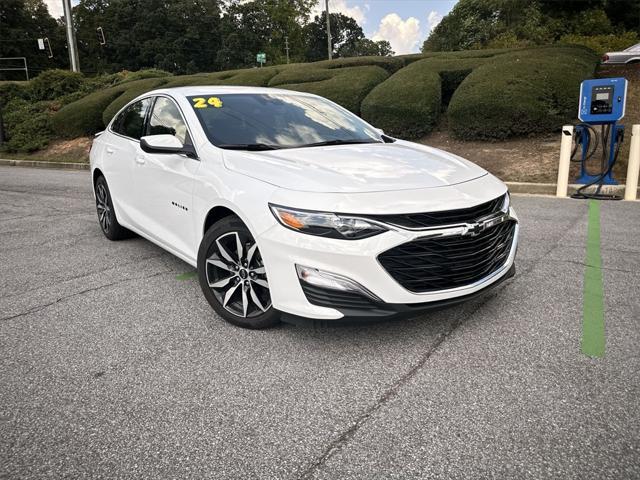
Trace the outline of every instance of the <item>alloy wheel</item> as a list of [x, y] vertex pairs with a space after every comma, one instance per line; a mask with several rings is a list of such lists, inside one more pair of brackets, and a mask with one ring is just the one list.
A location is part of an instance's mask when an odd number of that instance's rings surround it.
[[270, 293], [264, 265], [255, 240], [243, 232], [232, 231], [219, 236], [212, 245], [206, 261], [206, 278], [210, 289], [225, 310], [237, 316], [245, 318], [255, 317], [264, 313], [271, 307]]
[[101, 183], [98, 183], [96, 190], [96, 204], [99, 221], [103, 230], [108, 233], [111, 225], [111, 209], [109, 205], [108, 196], [105, 186]]

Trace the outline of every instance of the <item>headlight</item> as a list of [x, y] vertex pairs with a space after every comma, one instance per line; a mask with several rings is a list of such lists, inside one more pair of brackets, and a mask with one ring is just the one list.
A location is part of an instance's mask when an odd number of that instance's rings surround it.
[[507, 213], [509, 212], [510, 202], [510, 194], [507, 190], [507, 192], [504, 197], [503, 203], [501, 207], [501, 211], [505, 213]]
[[372, 221], [357, 217], [339, 214], [300, 210], [269, 204], [270, 208], [275, 217], [283, 226], [302, 233], [330, 238], [353, 240], [367, 238], [383, 232], [387, 230], [384, 226]]

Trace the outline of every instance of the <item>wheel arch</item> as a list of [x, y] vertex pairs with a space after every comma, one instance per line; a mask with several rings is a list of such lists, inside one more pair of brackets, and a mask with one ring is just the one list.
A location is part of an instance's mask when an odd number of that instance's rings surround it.
[[101, 176], [105, 177], [104, 176], [103, 172], [98, 168], [96, 168], [93, 170], [92, 177], [92, 183], [94, 187], [97, 181], [97, 179]]
[[218, 205], [211, 208], [206, 215], [203, 224], [201, 234], [204, 235], [210, 227], [216, 223], [224, 218], [231, 216], [235, 216], [240, 217], [237, 212], [228, 207], [222, 205]]

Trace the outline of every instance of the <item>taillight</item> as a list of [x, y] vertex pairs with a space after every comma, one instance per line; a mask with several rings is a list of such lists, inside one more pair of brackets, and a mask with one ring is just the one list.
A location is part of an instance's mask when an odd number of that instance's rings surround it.
[[603, 54], [602, 61], [605, 62], [609, 60], [609, 56], [605, 54], [604, 56]]

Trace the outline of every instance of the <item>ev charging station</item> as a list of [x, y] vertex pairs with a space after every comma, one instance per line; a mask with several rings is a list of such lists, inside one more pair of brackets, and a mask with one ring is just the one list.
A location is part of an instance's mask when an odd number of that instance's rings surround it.
[[[604, 78], [586, 80], [581, 83], [578, 113], [580, 123], [563, 127], [557, 188], [557, 196], [567, 196], [569, 170], [571, 161], [580, 162], [580, 173], [575, 183], [582, 185], [572, 197], [581, 199], [590, 198], [605, 200], [621, 200], [620, 196], [601, 193], [603, 185], [615, 185], [619, 183], [613, 178], [612, 170], [617, 160], [624, 137], [625, 127], [617, 123], [624, 117], [627, 91], [627, 80], [623, 78]], [[587, 163], [598, 150], [601, 145], [601, 153], [600, 172], [590, 172]], [[587, 194], [586, 189], [597, 184], [595, 192]], [[637, 140], [632, 137], [632, 153]], [[635, 164], [635, 160], [629, 163], [630, 170]], [[579, 151], [579, 158], [575, 158]]]
[[[618, 182], [614, 180], [611, 170], [617, 158], [617, 154], [624, 139], [624, 126], [617, 123], [624, 117], [628, 81], [624, 78], [605, 78], [605, 79], [584, 80], [581, 85], [578, 117], [582, 123], [577, 125], [575, 131], [576, 146], [581, 150], [581, 171], [576, 183], [588, 185], [598, 183], [605, 185], [617, 185]], [[597, 148], [598, 136], [593, 126], [601, 125], [601, 138], [603, 154], [602, 159], [602, 171], [596, 174], [588, 173], [586, 161], [591, 157]]]

